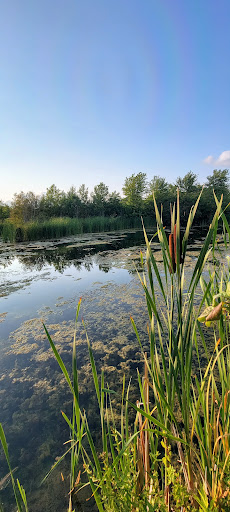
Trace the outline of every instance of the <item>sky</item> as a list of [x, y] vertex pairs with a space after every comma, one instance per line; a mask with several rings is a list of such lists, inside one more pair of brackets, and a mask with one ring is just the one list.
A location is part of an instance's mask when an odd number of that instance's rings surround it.
[[111, 190], [121, 191], [125, 178], [133, 173], [146, 172], [149, 181], [156, 174], [173, 183], [178, 176], [182, 177], [190, 170], [198, 175], [201, 184], [214, 169], [230, 168], [230, 0], [0, 0], [0, 175], [1, 179], [0, 200], [9, 201], [15, 193], [31, 191], [41, 195], [53, 182], [59, 189], [67, 191], [73, 184], [77, 189], [83, 182], [90, 190], [102, 180]]

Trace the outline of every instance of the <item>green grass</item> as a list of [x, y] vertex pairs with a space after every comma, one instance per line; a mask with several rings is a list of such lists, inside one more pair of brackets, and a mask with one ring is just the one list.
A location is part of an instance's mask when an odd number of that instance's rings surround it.
[[[69, 512], [75, 511], [77, 493], [87, 484], [100, 512], [141, 512], [150, 511], [167, 512], [222, 512], [230, 510], [230, 356], [229, 329], [230, 301], [230, 266], [222, 264], [217, 232], [220, 223], [223, 228], [222, 242], [229, 248], [230, 229], [222, 208], [222, 202], [215, 198], [216, 211], [191, 275], [187, 276], [186, 261], [189, 236], [200, 198], [191, 210], [183, 238], [180, 231], [180, 210], [179, 197], [171, 217], [171, 243], [169, 244], [158, 208], [154, 200], [157, 223], [157, 234], [161, 247], [164, 271], [159, 268], [145, 230], [146, 254], [141, 256], [143, 271], [138, 277], [144, 290], [149, 317], [149, 353], [144, 352], [134, 319], [131, 321], [142, 351], [144, 366], [144, 376], [138, 374], [139, 395], [136, 403], [131, 403], [129, 397], [129, 384], [125, 380], [120, 394], [109, 388], [104, 379], [104, 374], [98, 375], [89, 339], [85, 331], [100, 421], [100, 429], [101, 451], [97, 450], [87, 417], [87, 412], [80, 407], [77, 361], [76, 335], [80, 308], [80, 300], [77, 309], [72, 358], [72, 371], [70, 375], [45, 326], [45, 331], [51, 347], [73, 397], [73, 411], [71, 419], [63, 414], [70, 432], [70, 446], [66, 452], [70, 455], [70, 483]], [[17, 500], [24, 501], [19, 485], [15, 492], [18, 511], [21, 512]], [[79, 469], [87, 475], [87, 483], [81, 483]], [[133, 425], [129, 419], [134, 409], [137, 416]], [[1, 439], [4, 448], [5, 439], [2, 432]], [[8, 453], [5, 448], [5, 454], [8, 461]], [[52, 469], [59, 465], [59, 460]]]
[[[141, 228], [141, 222], [140, 218], [134, 217], [99, 217], [77, 218], [59, 217], [61, 218], [53, 218], [49, 220], [24, 223], [19, 225], [15, 224], [8, 220], [4, 222], [2, 230], [2, 237], [5, 242], [15, 242], [30, 241], [52, 239], [56, 239], [73, 235], [87, 233], [92, 233], [135, 228]], [[152, 225], [152, 219], [146, 217], [146, 226]]]

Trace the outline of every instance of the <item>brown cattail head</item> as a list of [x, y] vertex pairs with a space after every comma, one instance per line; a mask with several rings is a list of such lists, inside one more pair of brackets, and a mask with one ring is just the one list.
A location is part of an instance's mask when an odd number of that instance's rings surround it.
[[[177, 260], [177, 236], [176, 229], [176, 225], [175, 223], [174, 230], [174, 234], [173, 232], [174, 240], [174, 250], [175, 264]], [[183, 262], [182, 253], [182, 241], [180, 238], [180, 254], [179, 258], [180, 264]]]
[[169, 237], [169, 250], [172, 261], [172, 268], [170, 264], [169, 270], [171, 274], [175, 272], [176, 268], [175, 260], [174, 249], [174, 238], [173, 234], [170, 234]]

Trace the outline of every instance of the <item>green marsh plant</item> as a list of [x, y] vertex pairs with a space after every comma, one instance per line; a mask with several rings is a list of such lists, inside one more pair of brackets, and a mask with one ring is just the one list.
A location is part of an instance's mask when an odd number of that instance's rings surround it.
[[[22, 242], [40, 240], [55, 239], [85, 233], [93, 233], [110, 231], [128, 229], [136, 229], [141, 228], [141, 220], [137, 217], [120, 217], [92, 216], [93, 217], [81, 218], [75, 217], [77, 218], [62, 217], [52, 218], [48, 220], [39, 220], [31, 222], [27, 222], [19, 224], [7, 219], [3, 224], [2, 231], [2, 237], [4, 242]], [[152, 225], [152, 219], [146, 216], [146, 225]]]
[[[5, 435], [2, 424], [0, 422], [0, 439], [1, 443], [8, 466], [9, 470], [9, 473], [5, 476], [3, 480], [9, 477], [10, 477], [14, 494], [15, 500], [17, 507], [17, 512], [28, 512], [28, 508], [26, 494], [24, 489], [17, 478], [16, 482], [15, 483], [14, 472], [16, 468], [12, 470], [10, 462], [10, 459]], [[3, 506], [2, 506], [0, 502], [0, 512], [4, 512]]]
[[[161, 215], [154, 199], [156, 217], [158, 226], [157, 230], [163, 258], [164, 272], [160, 273], [146, 233], [145, 237], [147, 246], [146, 257], [147, 277], [139, 276], [145, 292], [149, 315], [150, 358], [146, 359], [154, 403], [157, 408], [156, 415], [166, 433], [164, 437], [165, 458], [167, 462], [169, 450], [173, 452], [177, 448], [183, 479], [193, 507], [200, 510], [225, 510], [225, 504], [229, 497], [230, 474], [229, 455], [229, 441], [230, 429], [229, 416], [230, 394], [229, 321], [229, 270], [224, 265], [222, 271], [217, 256], [218, 250], [217, 243], [218, 223], [220, 219], [224, 224], [225, 235], [224, 241], [227, 245], [227, 236], [229, 229], [224, 213], [221, 208], [222, 202], [215, 197], [217, 209], [191, 275], [187, 275], [186, 258], [189, 235], [200, 197], [191, 211], [183, 237], [180, 230], [180, 206], [178, 195], [177, 208], [172, 208], [171, 223], [171, 234], [168, 242], [164, 228]], [[213, 347], [210, 352], [207, 342], [207, 338], [199, 324], [200, 312], [204, 305], [212, 317], [205, 317], [206, 325], [212, 328], [212, 336], [208, 338]], [[174, 510], [170, 494], [170, 484], [167, 463], [162, 478], [165, 500], [168, 510]], [[180, 440], [174, 445], [169, 443], [167, 431], [173, 432]], [[207, 283], [202, 274], [208, 261], [211, 269]], [[203, 292], [199, 307], [195, 307], [200, 285]], [[200, 348], [206, 353], [206, 364], [204, 368], [200, 356]], [[161, 289], [160, 301], [156, 290]], [[137, 330], [133, 321], [134, 328], [141, 345]], [[226, 291], [222, 290], [225, 281]]]

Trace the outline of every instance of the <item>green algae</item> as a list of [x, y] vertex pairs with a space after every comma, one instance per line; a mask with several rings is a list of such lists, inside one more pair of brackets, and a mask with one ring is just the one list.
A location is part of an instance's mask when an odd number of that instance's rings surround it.
[[6, 318], [7, 312], [2, 312], [4, 313], [0, 313], [0, 323], [4, 322], [5, 318]]

